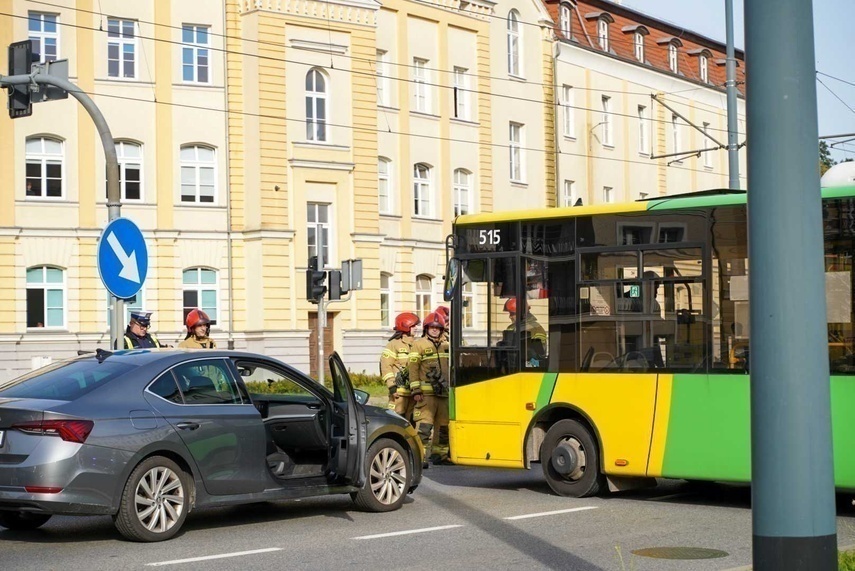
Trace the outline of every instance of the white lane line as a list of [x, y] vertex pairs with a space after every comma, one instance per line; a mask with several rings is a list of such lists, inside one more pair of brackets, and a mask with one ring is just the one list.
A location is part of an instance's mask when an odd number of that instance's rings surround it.
[[215, 555], [167, 561], [145, 564], [148, 566], [162, 566], [179, 564], [202, 561], [227, 558], [264, 553], [282, 550], [284, 548], [267, 548], [262, 549]]
[[597, 509], [597, 506], [587, 506], [581, 507], [568, 509], [545, 512], [515, 516], [503, 518], [503, 519], [508, 520], [518, 520], [538, 517], [545, 516], [576, 512], [588, 510]]
[[424, 533], [434, 531], [463, 527], [462, 525], [449, 525], [445, 526], [442, 526], [410, 530], [363, 536], [352, 538], [358, 540], [383, 538], [397, 536], [412, 534]]

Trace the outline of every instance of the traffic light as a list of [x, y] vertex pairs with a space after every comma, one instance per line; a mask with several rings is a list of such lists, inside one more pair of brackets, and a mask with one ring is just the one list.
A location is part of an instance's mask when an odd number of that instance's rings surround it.
[[329, 300], [337, 300], [341, 299], [342, 289], [341, 285], [342, 281], [342, 272], [338, 270], [329, 270]]
[[326, 272], [318, 269], [318, 259], [316, 255], [309, 258], [309, 266], [306, 271], [307, 285], [307, 300], [313, 303], [317, 303], [322, 300], [327, 290], [325, 283], [326, 279]]
[[[28, 40], [10, 44], [8, 48], [8, 67], [9, 75], [30, 75], [33, 57], [32, 50], [32, 43]], [[9, 93], [8, 106], [10, 118], [26, 117], [32, 115], [32, 108], [29, 84], [9, 86]]]

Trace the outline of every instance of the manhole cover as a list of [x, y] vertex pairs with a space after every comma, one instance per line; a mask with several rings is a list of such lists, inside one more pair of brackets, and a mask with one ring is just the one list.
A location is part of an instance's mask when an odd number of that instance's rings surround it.
[[725, 557], [729, 555], [727, 552], [715, 549], [691, 547], [653, 547], [634, 550], [631, 553], [635, 555], [647, 557], [663, 559], [682, 560], [711, 559]]

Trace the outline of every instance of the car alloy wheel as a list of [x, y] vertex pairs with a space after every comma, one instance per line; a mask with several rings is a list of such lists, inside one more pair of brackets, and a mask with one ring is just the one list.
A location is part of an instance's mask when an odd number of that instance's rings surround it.
[[184, 487], [179, 476], [168, 467], [156, 466], [145, 473], [137, 485], [135, 495], [136, 515], [140, 522], [147, 530], [158, 533], [163, 533], [172, 529], [179, 520], [185, 508], [185, 494]]
[[374, 457], [369, 470], [369, 482], [372, 492], [379, 502], [385, 505], [393, 505], [406, 492], [407, 476], [407, 462], [397, 450], [391, 447], [382, 449]]

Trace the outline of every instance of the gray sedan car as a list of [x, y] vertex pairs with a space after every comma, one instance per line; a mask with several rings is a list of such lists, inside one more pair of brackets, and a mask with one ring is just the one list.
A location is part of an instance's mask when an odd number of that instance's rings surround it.
[[424, 451], [415, 432], [406, 420], [392, 412], [365, 404], [368, 394], [353, 389], [347, 371], [336, 353], [329, 358], [333, 390], [329, 390], [286, 364], [260, 355], [230, 351], [138, 350], [110, 352], [99, 350], [96, 354], [54, 364], [0, 386], [0, 525], [10, 529], [35, 529], [55, 514], [74, 515], [109, 514], [124, 537], [137, 541], [158, 541], [171, 538], [180, 530], [190, 510], [202, 506], [218, 506], [332, 494], [350, 494], [359, 508], [377, 512], [397, 509], [420, 482]]

